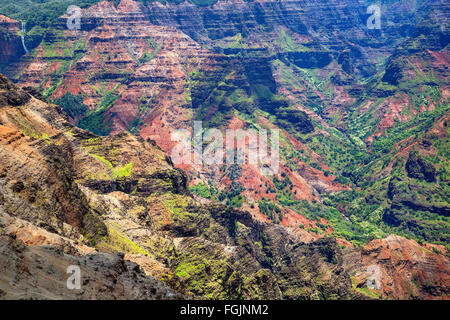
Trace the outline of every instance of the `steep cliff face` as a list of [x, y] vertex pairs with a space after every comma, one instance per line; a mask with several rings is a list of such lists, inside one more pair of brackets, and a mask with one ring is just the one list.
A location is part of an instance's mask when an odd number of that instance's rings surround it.
[[[442, 1], [405, 1], [383, 4], [381, 8], [381, 29], [372, 30], [367, 27], [370, 20], [366, 10], [371, 3], [364, 1], [245, 1], [236, 0], [232, 1], [219, 1], [211, 6], [199, 7], [187, 2], [176, 5], [163, 5], [158, 2], [147, 2], [146, 7], [149, 20], [154, 24], [174, 26], [186, 33], [196, 41], [216, 52], [232, 55], [239, 54], [245, 56], [254, 54], [255, 50], [270, 58], [273, 67], [281, 71], [277, 84], [295, 98], [295, 102], [314, 110], [329, 119], [333, 119], [346, 112], [346, 108], [353, 104], [359, 80], [366, 79], [380, 71], [380, 64], [392, 54], [396, 46], [413, 30], [415, 25], [421, 18], [422, 12], [427, 12], [431, 6], [442, 6]], [[297, 82], [293, 85], [292, 78]]]
[[[13, 86], [7, 79], [1, 76], [1, 102], [5, 101], [1, 106], [1, 138], [2, 148], [0, 152], [2, 160], [0, 168], [2, 208], [6, 213], [31, 221], [35, 224], [62, 234], [66, 232], [77, 234], [83, 234], [88, 237], [102, 236], [102, 224], [98, 224], [98, 220], [90, 211], [86, 199], [74, 182], [72, 162], [72, 147], [55, 129], [53, 124], [64, 120], [63, 116], [43, 102], [32, 97], [27, 93]], [[30, 109], [24, 110], [19, 107], [29, 105]], [[48, 143], [51, 136], [55, 143]]]
[[[280, 1], [276, 2], [268, 1], [235, 1], [219, 1], [211, 6], [198, 8], [193, 4], [186, 2], [176, 5], [168, 6], [155, 2], [147, 3], [148, 16], [151, 22], [155, 24], [176, 26], [197, 41], [220, 52], [231, 52], [246, 48], [261, 48], [269, 49], [272, 54], [285, 53], [283, 56], [297, 62], [297, 66], [308, 67], [323, 67], [331, 63], [331, 56], [338, 52], [342, 52], [345, 47], [349, 48], [349, 42], [353, 42], [368, 34], [366, 27], [366, 5], [360, 1]], [[364, 53], [357, 51], [349, 51], [356, 64], [361, 66], [360, 72], [368, 72], [372, 67], [363, 61]], [[298, 52], [301, 45], [311, 49], [311, 52]], [[396, 32], [390, 28], [389, 33]], [[292, 34], [294, 39], [289, 39]]]
[[0, 33], [1, 31], [0, 40], [0, 64], [5, 65], [11, 62], [16, 60], [25, 53], [24, 49], [21, 43], [20, 33], [21, 29], [20, 22], [9, 18], [3, 15], [0, 15]]

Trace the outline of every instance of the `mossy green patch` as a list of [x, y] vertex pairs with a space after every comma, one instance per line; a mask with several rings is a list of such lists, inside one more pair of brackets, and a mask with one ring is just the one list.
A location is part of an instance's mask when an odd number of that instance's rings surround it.
[[124, 234], [117, 225], [111, 222], [107, 222], [106, 224], [108, 231], [108, 236], [101, 241], [97, 246], [99, 249], [111, 251], [116, 252], [120, 252], [132, 254], [141, 254], [149, 256], [153, 258], [152, 254], [151, 254], [143, 248], [134, 242], [126, 236]]
[[112, 177], [113, 179], [117, 179], [124, 178], [130, 176], [131, 172], [132, 172], [133, 162], [131, 162], [124, 166], [120, 166], [112, 169]]

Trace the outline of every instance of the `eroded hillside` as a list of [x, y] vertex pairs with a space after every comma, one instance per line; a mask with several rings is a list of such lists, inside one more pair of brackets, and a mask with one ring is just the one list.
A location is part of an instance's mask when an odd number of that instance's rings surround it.
[[[442, 0], [383, 1], [380, 30], [367, 28], [367, 1], [170, 1], [46, 1], [38, 4], [23, 0], [10, 4], [0, 2], [0, 12], [16, 20], [1, 16], [0, 69], [23, 90], [2, 79], [2, 157], [0, 195], [7, 218], [27, 220], [34, 226], [87, 245], [101, 252], [126, 252], [124, 259], [136, 261], [146, 273], [180, 295], [211, 298], [349, 298], [353, 297], [428, 298], [448, 298], [449, 194], [449, 55], [448, 4]], [[274, 175], [263, 174], [258, 166], [250, 163], [214, 165], [189, 162], [172, 164], [173, 134], [178, 129], [194, 134], [194, 121], [202, 121], [202, 133], [211, 128], [221, 130], [280, 130], [280, 170]], [[384, 279], [379, 290], [366, 290], [367, 267], [379, 264]], [[81, 6], [80, 29], [67, 29], [69, 3]]]
[[[317, 240], [309, 244], [303, 242], [298, 235], [286, 231], [283, 227], [257, 221], [248, 213], [213, 202], [197, 201], [188, 191], [186, 174], [172, 165], [162, 150], [151, 141], [125, 133], [100, 137], [71, 125], [58, 106], [48, 104], [15, 87], [2, 76], [0, 120], [1, 162], [0, 196], [2, 256], [0, 265], [9, 272], [2, 273], [2, 296], [9, 298], [67, 298], [75, 296], [79, 298], [169, 298], [193, 296], [197, 298], [292, 299], [337, 299], [364, 298], [368, 294], [354, 285], [356, 277], [368, 262], [358, 257], [371, 247], [344, 252], [333, 238]], [[83, 292], [69, 292], [60, 277], [68, 264], [83, 265]], [[428, 269], [434, 267], [433, 278], [443, 271], [443, 278], [448, 272], [448, 257], [430, 251], [424, 258]], [[415, 283], [419, 286], [418, 297], [446, 298], [446, 286], [432, 293], [422, 286], [429, 281]], [[410, 297], [395, 291], [396, 284], [388, 283], [377, 294], [390, 297]], [[389, 276], [411, 282], [402, 271], [389, 269]], [[346, 262], [349, 258], [358, 260], [360, 269], [347, 271]], [[413, 240], [405, 245], [422, 248]], [[48, 270], [46, 278], [39, 277], [43, 269]], [[389, 289], [394, 287], [395, 295]]]

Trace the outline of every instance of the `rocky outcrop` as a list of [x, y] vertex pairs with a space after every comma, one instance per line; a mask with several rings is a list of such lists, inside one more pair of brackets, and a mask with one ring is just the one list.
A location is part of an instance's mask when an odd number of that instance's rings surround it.
[[[354, 286], [359, 290], [373, 297], [384, 297], [398, 299], [449, 299], [449, 276], [447, 271], [450, 266], [449, 258], [445, 256], [446, 250], [443, 246], [432, 247], [420, 245], [413, 240], [409, 240], [398, 236], [392, 235], [384, 239], [374, 240], [362, 248], [349, 250], [345, 255], [346, 268], [353, 277]], [[368, 284], [373, 290], [366, 289]]]
[[[64, 116], [58, 109], [32, 97], [28, 94], [15, 86], [2, 76], [0, 99], [7, 105], [1, 107], [0, 121], [1, 125], [0, 136], [1, 147], [0, 152], [2, 161], [0, 167], [0, 193], [2, 197], [1, 208], [8, 214], [32, 221], [37, 225], [64, 235], [67, 231], [82, 234], [87, 237], [102, 237], [104, 226], [98, 220], [95, 213], [91, 212], [84, 196], [75, 184], [73, 173], [73, 164], [72, 160], [73, 148], [67, 140], [54, 127], [55, 123], [66, 121]], [[50, 136], [54, 139], [55, 143], [49, 143]], [[21, 108], [28, 105], [27, 109]]]
[[25, 53], [24, 49], [22, 45], [21, 39], [19, 34], [21, 30], [20, 22], [9, 18], [3, 15], [0, 15], [0, 64], [7, 64], [15, 61]]
[[[49, 232], [30, 223], [10, 216], [0, 211], [0, 270], [2, 270], [0, 278], [0, 299], [13, 300], [32, 299], [57, 300], [124, 299], [172, 299], [182, 297], [166, 285], [148, 276], [140, 269], [137, 263], [124, 259], [124, 253], [101, 253], [92, 248], [78, 244], [72, 240]], [[80, 268], [80, 281], [81, 287], [73, 289], [68, 287], [67, 283], [72, 271], [69, 272], [71, 266], [76, 266]]]
[[25, 91], [12, 85], [12, 84], [7, 78], [0, 74], [0, 108], [6, 106], [20, 106], [26, 104], [30, 99], [30, 95]]

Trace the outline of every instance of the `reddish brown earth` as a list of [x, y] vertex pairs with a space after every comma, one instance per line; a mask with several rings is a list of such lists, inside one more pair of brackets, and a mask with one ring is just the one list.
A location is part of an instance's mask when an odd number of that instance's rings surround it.
[[19, 34], [21, 29], [20, 22], [9, 18], [3, 15], [0, 15], [0, 63], [8, 63], [15, 60], [23, 54], [24, 52]]
[[367, 144], [371, 144], [375, 137], [383, 135], [385, 130], [394, 126], [397, 121], [405, 122], [413, 118], [418, 112], [418, 110], [413, 109], [411, 105], [407, 95], [399, 93], [395, 96], [384, 101], [377, 107], [377, 116], [381, 119], [376, 128], [374, 133], [366, 139]]
[[354, 284], [357, 288], [361, 288], [365, 287], [367, 279], [370, 275], [367, 271], [369, 266], [376, 266], [379, 268], [380, 280], [379, 282], [381, 286], [379, 290], [371, 290], [374, 294], [393, 299], [411, 299], [415, 298], [424, 299], [450, 299], [450, 275], [448, 271], [450, 267], [450, 262], [447, 256], [447, 252], [444, 246], [440, 246], [434, 250], [439, 250], [440, 254], [433, 252], [433, 249], [428, 245], [421, 246], [416, 241], [406, 239], [395, 235], [391, 235], [384, 239], [378, 239], [372, 241], [360, 250], [355, 249], [351, 249], [347, 256], [348, 269], [354, 276]]
[[[450, 57], [448, 48], [438, 52], [427, 49], [426, 51], [409, 56], [405, 59], [406, 66], [404, 66], [403, 77], [404, 81], [414, 81], [418, 78], [426, 78], [431, 74], [442, 84], [438, 87], [441, 93], [440, 103], [444, 102], [449, 98], [448, 87], [448, 71], [450, 67]], [[419, 113], [427, 111], [433, 111], [435, 108], [435, 102], [429, 97], [427, 97], [428, 105], [423, 104], [415, 106], [406, 93], [398, 93], [394, 96], [386, 99], [376, 106], [374, 112], [375, 117], [381, 119], [377, 125], [373, 133], [365, 140], [369, 145], [373, 142], [374, 138], [383, 135], [387, 129], [391, 128], [398, 122], [405, 122], [410, 120]], [[376, 101], [369, 101], [364, 107], [360, 109], [360, 113], [367, 112]], [[422, 91], [424, 87], [418, 87], [411, 89], [417, 93]]]
[[[116, 8], [112, 2], [105, 1], [83, 10], [83, 20], [89, 27], [71, 31], [64, 27], [67, 17], [63, 16], [59, 21], [61, 27], [53, 44], [40, 44], [33, 57], [10, 66], [19, 76], [18, 81], [20, 86], [38, 86], [43, 83], [43, 89], [50, 93], [50, 99], [60, 98], [66, 93], [83, 94], [85, 104], [93, 111], [98, 110], [108, 92], [118, 96], [117, 101], [104, 113], [105, 125], [111, 126], [112, 134], [131, 129], [136, 121], [140, 121], [139, 132], [142, 137], [154, 140], [169, 155], [175, 144], [170, 135], [177, 129], [186, 129], [192, 133], [190, 122], [195, 117], [190, 95], [192, 76], [195, 72], [212, 73], [231, 63], [223, 56], [206, 49], [175, 27], [153, 24], [145, 17], [140, 5], [131, 0], [122, 0]], [[286, 147], [304, 151], [312, 161], [319, 164], [323, 171], [313, 168], [299, 159], [289, 159], [296, 162], [299, 169], [290, 170], [283, 161], [279, 175], [286, 174], [293, 183], [292, 195], [296, 200], [320, 201], [320, 194], [351, 189], [334, 181], [335, 175], [325, 176], [324, 171], [329, 169], [322, 158], [303, 143], [282, 130], [282, 134], [288, 138]], [[274, 77], [279, 87], [278, 92], [289, 100], [295, 107], [304, 112], [326, 129], [330, 126], [317, 114], [304, 106], [307, 100], [306, 93], [317, 95], [320, 101], [325, 102], [327, 98], [299, 74], [294, 74], [297, 80], [292, 84], [285, 81], [286, 66], [273, 66]], [[345, 116], [344, 110], [356, 100], [347, 93], [351, 80], [339, 65], [334, 62], [317, 72], [317, 78], [325, 81], [332, 73], [335, 80], [327, 85], [333, 89], [333, 99], [323, 113], [328, 117], [338, 117], [338, 122]], [[241, 177], [237, 180], [245, 189], [243, 194], [249, 204], [264, 199], [270, 199], [276, 202], [275, 194], [265, 192], [268, 186], [275, 187], [270, 179], [259, 172], [258, 168], [246, 163], [241, 169]], [[219, 190], [230, 187], [231, 182], [220, 170], [220, 166], [206, 167], [199, 164], [181, 164], [177, 167], [186, 171], [191, 178], [190, 185], [212, 182]], [[372, 137], [381, 134], [397, 120], [406, 120], [414, 114], [415, 110], [408, 116], [401, 115], [408, 102], [401, 96], [386, 100], [377, 111], [377, 115], [383, 119]], [[281, 224], [298, 231], [298, 219], [305, 218], [286, 210], [286, 215]], [[246, 122], [234, 115], [223, 124], [223, 128], [246, 129]], [[267, 217], [260, 213], [257, 206], [244, 205], [259, 219], [267, 222]], [[436, 53], [430, 53], [435, 64], [446, 63], [446, 57]], [[266, 128], [278, 128], [261, 116], [258, 122]], [[307, 36], [298, 38], [295, 34], [294, 39], [300, 43], [311, 41]], [[317, 134], [328, 135], [327, 130], [317, 129]], [[250, 43], [258, 43], [260, 39], [254, 38]], [[74, 60], [70, 64], [64, 63], [65, 59]], [[80, 119], [76, 118], [71, 121], [75, 123]]]
[[[138, 4], [130, 0], [122, 0], [116, 9], [110, 2], [102, 2], [82, 12], [90, 27], [79, 31], [63, 31], [56, 33], [54, 47], [42, 43], [31, 60], [11, 65], [19, 75], [20, 86], [42, 86], [52, 99], [61, 97], [67, 92], [84, 94], [86, 104], [94, 111], [99, 109], [107, 93], [118, 94], [118, 99], [105, 113], [105, 124], [111, 125], [113, 134], [132, 128], [135, 120], [141, 120], [140, 136], [153, 139], [169, 155], [174, 145], [170, 135], [176, 129], [191, 129], [190, 122], [194, 116], [190, 95], [192, 76], [195, 72], [212, 73], [231, 61], [206, 49], [175, 27], [154, 25], [145, 19]], [[6, 105], [1, 113], [0, 140], [3, 154], [0, 174], [8, 183], [2, 186], [3, 190], [20, 189], [21, 179], [28, 186], [45, 182], [52, 187], [42, 191], [51, 199], [38, 199], [38, 203], [23, 209], [23, 199], [33, 200], [32, 190], [19, 191], [8, 200], [8, 209], [25, 219], [35, 219], [49, 229], [54, 228], [78, 236], [85, 223], [78, 209], [88, 209], [79, 190], [71, 187], [81, 182], [90, 183], [89, 174], [104, 178], [110, 174], [111, 169], [84, 149], [78, 150], [75, 158], [77, 182], [63, 172], [55, 172], [41, 152], [47, 148], [49, 140], [62, 148], [62, 158], [72, 159], [73, 146], [69, 142], [70, 131], [64, 137], [48, 123], [49, 119], [39, 114], [39, 106], [28, 105], [24, 110]], [[374, 241], [363, 248], [350, 248], [344, 259], [353, 275], [356, 291], [364, 288], [368, 266], [377, 265], [381, 268], [381, 289], [373, 294], [391, 298], [448, 298], [448, 254], [443, 247], [420, 246], [416, 242], [395, 236]], [[159, 259], [168, 259], [165, 253], [191, 248], [191, 235], [196, 233], [196, 212], [186, 214], [186, 220], [178, 220], [173, 202], [180, 204], [182, 199], [169, 193], [168, 200], [164, 195], [149, 196], [151, 210], [133, 202], [135, 195], [110, 190], [108, 179], [95, 185], [108, 191], [100, 195], [85, 185], [81, 186], [83, 193], [100, 209], [108, 208], [112, 212], [104, 221], [119, 223], [121, 232], [135, 242], [164, 256]], [[335, 182], [333, 174], [328, 176], [297, 158], [293, 158], [299, 169], [292, 170], [283, 162], [277, 178], [283, 173], [290, 177], [294, 185], [295, 199], [318, 202], [321, 193], [351, 189]], [[358, 112], [372, 111], [381, 121], [368, 143], [394, 125], [396, 120], [407, 121], [416, 113], [434, 109], [434, 103], [414, 109], [406, 96], [399, 94], [384, 101], [372, 110], [375, 101], [370, 102]], [[333, 72], [336, 76], [328, 86], [332, 87], [333, 99], [322, 113], [344, 127], [345, 109], [356, 101], [348, 92], [351, 81], [335, 62], [316, 73], [317, 79], [324, 80]], [[283, 209], [282, 227], [273, 231], [288, 230], [288, 234], [280, 233], [280, 237], [290, 237], [315, 246], [315, 242], [333, 231], [324, 219], [313, 221], [289, 209]], [[106, 138], [102, 148], [120, 145], [122, 154], [114, 159], [114, 166], [124, 166], [133, 158], [133, 173], [142, 173], [157, 157], [160, 162], [166, 161], [160, 149], [155, 157], [142, 157], [141, 140], [128, 134]], [[280, 69], [274, 71], [280, 94], [326, 129], [330, 126], [318, 115], [304, 106], [308, 94], [315, 94], [321, 103], [328, 98], [302, 77], [292, 85], [284, 81]], [[244, 164], [238, 181], [246, 188], [242, 193], [251, 204], [263, 199], [276, 200], [274, 194], [266, 192], [268, 186], [274, 188], [272, 181], [260, 173], [256, 166]], [[210, 168], [200, 165], [178, 165], [192, 177], [191, 184], [212, 180], [219, 189], [230, 186], [231, 180], [220, 171], [220, 165]], [[44, 244], [58, 245], [40, 230], [20, 226], [23, 230], [11, 234], [5, 241], [15, 237], [29, 247]], [[449, 65], [448, 53], [429, 50], [427, 60], [444, 82]], [[286, 138], [283, 146], [302, 150], [324, 170], [329, 170], [322, 158], [301, 141], [297, 140], [286, 132], [282, 132]], [[131, 254], [127, 259], [134, 260], [159, 277], [175, 273], [160, 262]], [[413, 57], [409, 62], [413, 68], [404, 73], [410, 78], [427, 73], [426, 66]], [[224, 120], [223, 128], [246, 129], [247, 122], [235, 115]], [[406, 156], [419, 142], [406, 139], [397, 144], [398, 155]], [[149, 221], [155, 221], [155, 230], [177, 236], [168, 244], [147, 229]], [[268, 218], [246, 203], [243, 208], [259, 221], [268, 222]], [[448, 113], [432, 129], [434, 133], [445, 135], [444, 121], [448, 121]], [[324, 234], [319, 235], [309, 230], [319, 223], [329, 226]], [[253, 229], [237, 224], [238, 234], [245, 238]], [[207, 248], [215, 247], [232, 252], [236, 246], [209, 243]], [[278, 128], [262, 115], [258, 124], [268, 128]], [[43, 209], [56, 206], [58, 213], [48, 217]], [[336, 276], [327, 272], [319, 278], [331, 282]], [[16, 23], [4, 18], [3, 24], [14, 30]], [[337, 238], [338, 243], [346, 247], [352, 247], [351, 243]], [[441, 88], [443, 99], [449, 98], [449, 90]], [[305, 43], [311, 40], [307, 36], [294, 39]], [[434, 154], [433, 150], [420, 149], [421, 154]], [[299, 281], [298, 272], [293, 272], [292, 281]], [[6, 42], [6, 57], [13, 52]], [[316, 130], [327, 138], [326, 130]], [[66, 17], [61, 17], [60, 24], [64, 25]], [[74, 58], [72, 63], [65, 65], [65, 61]], [[215, 7], [223, 8], [225, 0]], [[256, 247], [253, 237], [249, 243]], [[166, 7], [158, 2], [157, 7]]]
[[[111, 2], [104, 1], [82, 11], [83, 24], [89, 23], [89, 27], [78, 30], [66, 30], [65, 25], [67, 17], [60, 17], [61, 30], [56, 34], [54, 45], [42, 44], [35, 50], [34, 56], [10, 67], [19, 76], [18, 81], [19, 86], [38, 86], [43, 83], [43, 89], [50, 93], [50, 99], [60, 98], [67, 92], [83, 95], [85, 104], [93, 111], [98, 109], [108, 92], [118, 95], [118, 99], [104, 114], [105, 124], [111, 127], [113, 134], [130, 129], [137, 120], [141, 122], [140, 136], [154, 140], [166, 152], [170, 154], [176, 142], [170, 140], [174, 129], [186, 129], [192, 132], [190, 122], [194, 117], [190, 95], [192, 73], [196, 72], [211, 73], [229, 65], [230, 61], [223, 56], [202, 48], [199, 44], [175, 27], [154, 25], [146, 19], [140, 5], [131, 0], [122, 0], [116, 8]], [[293, 195], [300, 200], [319, 200], [319, 193], [349, 189], [334, 182], [333, 174], [327, 177], [320, 171], [298, 160], [300, 170], [293, 171], [282, 165], [280, 170], [289, 176], [294, 184]], [[264, 198], [275, 200], [274, 194], [266, 194], [267, 185], [274, 187], [270, 179], [262, 174], [255, 166], [247, 164], [242, 167], [242, 176], [237, 180], [245, 189], [243, 194], [249, 202], [256, 202]], [[226, 177], [221, 178], [220, 166], [206, 167], [196, 164], [181, 164], [177, 165], [192, 177], [191, 184], [206, 183], [210, 180], [220, 189], [227, 188], [231, 183]], [[246, 127], [245, 122], [235, 116], [224, 123], [224, 127], [237, 129]], [[318, 155], [305, 147], [303, 149], [325, 170], [329, 169]], [[327, 127], [325, 121], [299, 103], [297, 107]], [[282, 131], [293, 145], [301, 144], [286, 132]], [[261, 123], [272, 128], [277, 128], [266, 119], [261, 118]], [[331, 66], [320, 75], [324, 77], [338, 66]], [[263, 222], [267, 218], [258, 213], [257, 205], [255, 213]], [[343, 92], [341, 104], [348, 104]], [[65, 59], [74, 59], [70, 64], [65, 63]], [[289, 225], [291, 218], [283, 223]], [[76, 118], [71, 121], [75, 123], [80, 119]], [[309, 39], [296, 39], [303, 42]], [[63, 77], [56, 75], [63, 73]]]

